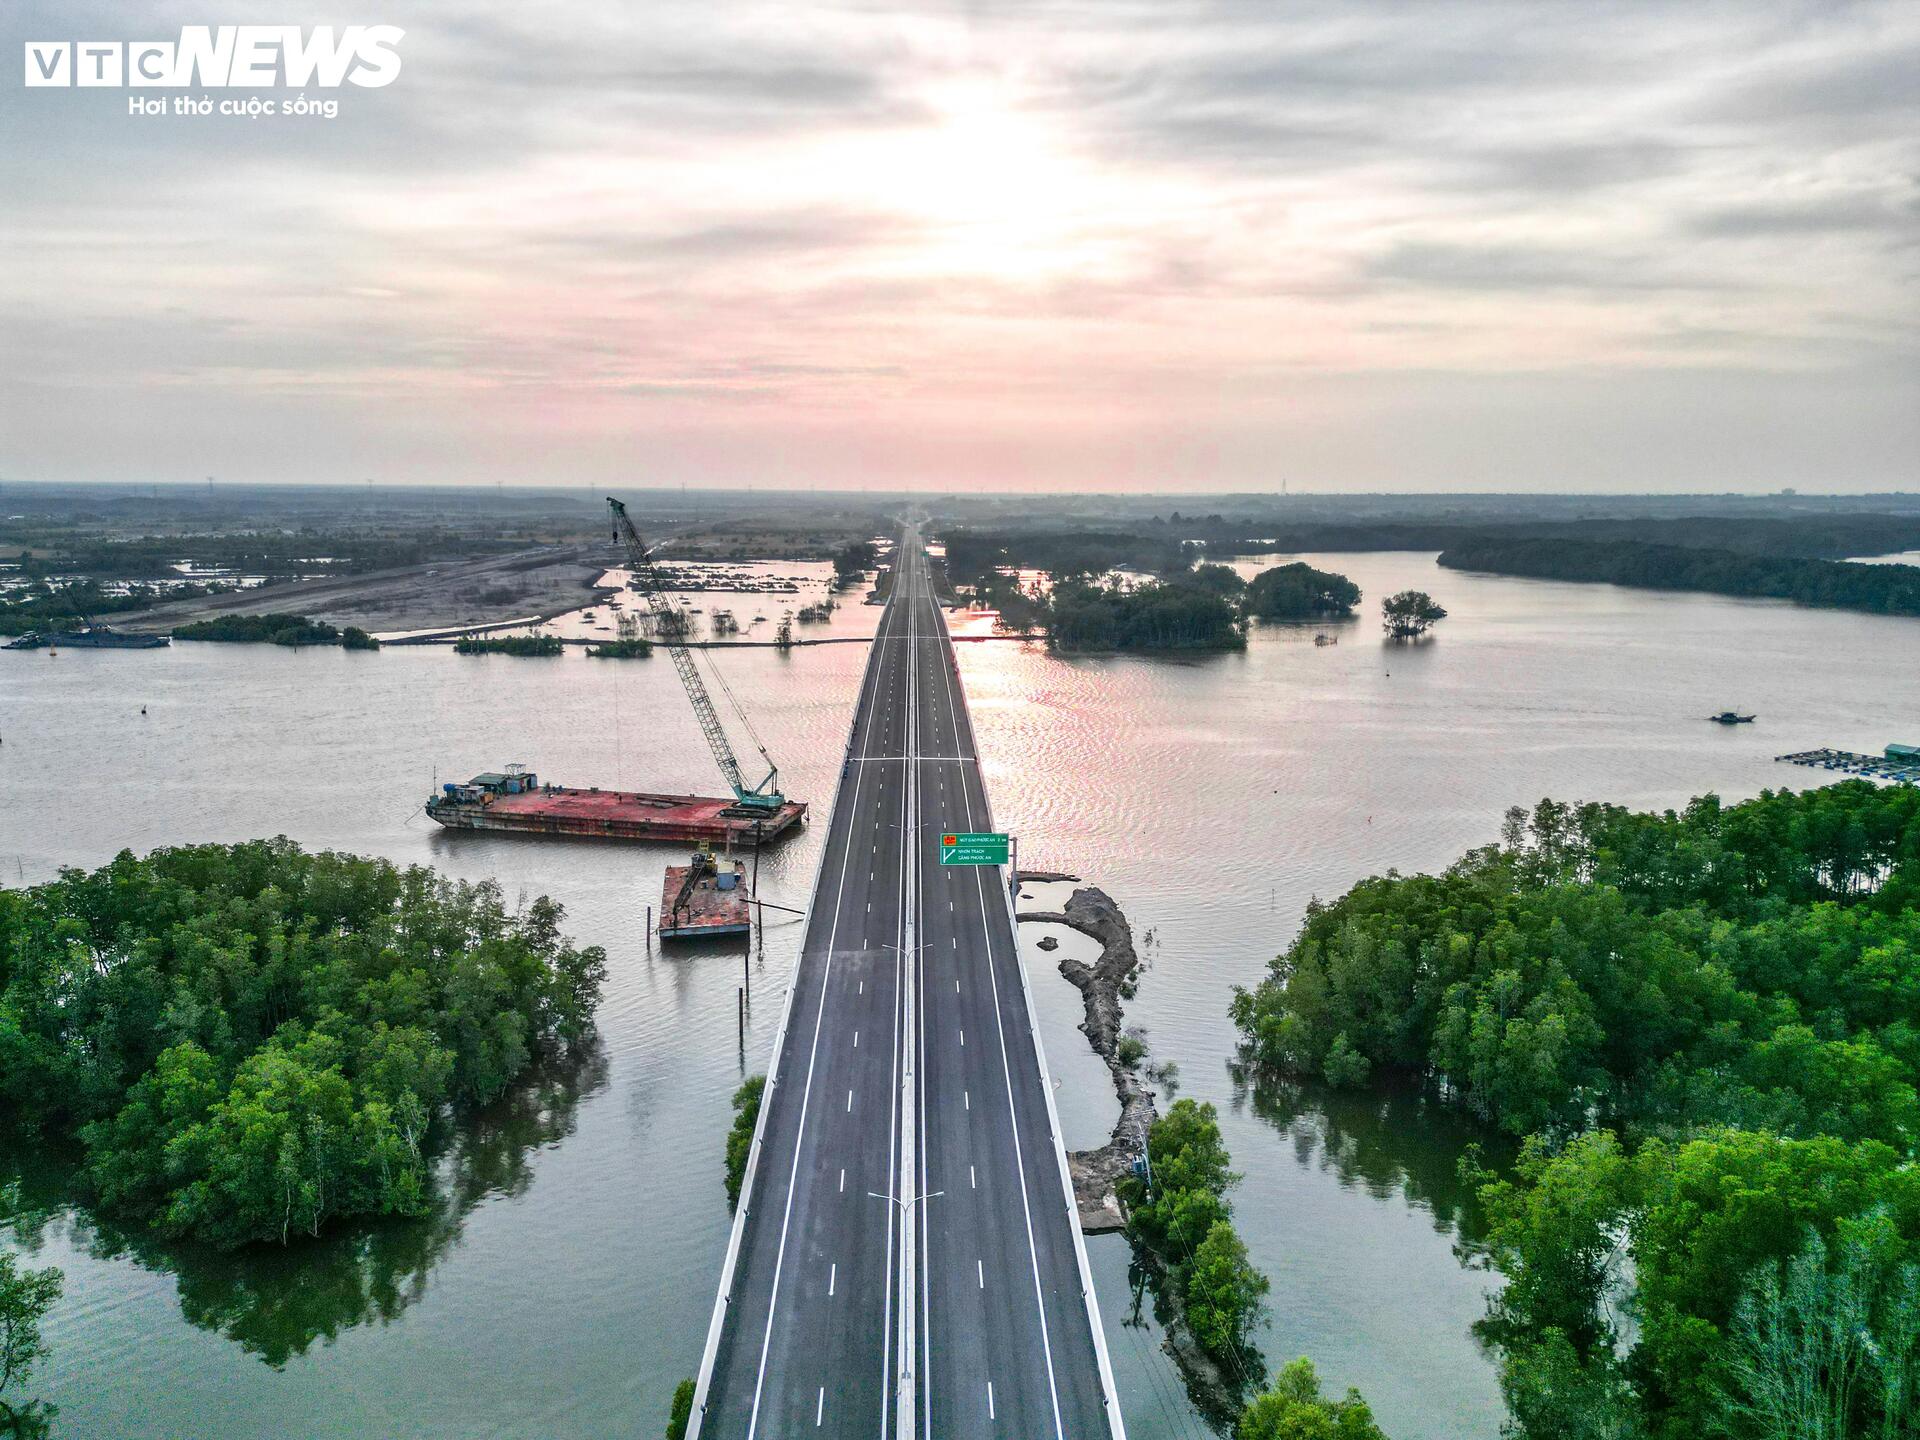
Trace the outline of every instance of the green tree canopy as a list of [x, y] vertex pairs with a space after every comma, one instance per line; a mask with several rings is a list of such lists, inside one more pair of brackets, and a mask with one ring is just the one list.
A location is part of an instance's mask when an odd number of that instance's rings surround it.
[[308, 854], [284, 839], [123, 854], [94, 873], [70, 870], [50, 884], [0, 894], [0, 1113], [12, 1127], [78, 1136], [86, 1148], [87, 1171], [104, 1207], [175, 1235], [226, 1246], [316, 1234], [336, 1216], [421, 1212], [430, 1122], [444, 1108], [486, 1104], [533, 1063], [584, 1037], [605, 976], [605, 953], [562, 940], [560, 907], [543, 897], [509, 914], [495, 885], [456, 885], [423, 868], [332, 854]]
[[1361, 589], [1342, 574], [1316, 569], [1300, 561], [1264, 570], [1250, 582], [1245, 601], [1248, 614], [1259, 618], [1278, 621], [1304, 621], [1350, 617], [1361, 598]]
[[1323, 1395], [1317, 1371], [1310, 1360], [1301, 1356], [1287, 1365], [1276, 1378], [1272, 1387], [1249, 1404], [1234, 1430], [1235, 1440], [1387, 1440], [1374, 1418], [1358, 1391], [1350, 1388], [1343, 1399], [1331, 1399]]
[[1386, 597], [1382, 604], [1384, 630], [1393, 640], [1411, 640], [1421, 638], [1439, 620], [1446, 618], [1448, 612], [1424, 592], [1410, 589]]

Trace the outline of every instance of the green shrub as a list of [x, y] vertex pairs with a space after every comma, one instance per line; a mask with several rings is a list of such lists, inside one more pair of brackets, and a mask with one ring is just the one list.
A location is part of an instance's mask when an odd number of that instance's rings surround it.
[[734, 1116], [727, 1140], [725, 1156], [725, 1183], [730, 1209], [737, 1207], [766, 1081], [764, 1074], [748, 1078], [735, 1092], [732, 1098]]

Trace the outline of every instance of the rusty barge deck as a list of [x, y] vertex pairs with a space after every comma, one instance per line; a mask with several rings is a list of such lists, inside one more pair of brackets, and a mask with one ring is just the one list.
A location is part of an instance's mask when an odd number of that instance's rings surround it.
[[426, 803], [426, 814], [436, 822], [451, 829], [647, 842], [703, 843], [717, 846], [752, 847], [757, 841], [773, 843], [804, 824], [807, 808], [803, 802], [787, 802], [774, 812], [755, 815], [725, 798], [536, 785], [513, 792], [469, 786], [449, 786]]
[[658, 933], [663, 940], [716, 938], [751, 934], [750, 899], [745, 865], [737, 860], [723, 866], [708, 856], [696, 856], [693, 865], [666, 868]]

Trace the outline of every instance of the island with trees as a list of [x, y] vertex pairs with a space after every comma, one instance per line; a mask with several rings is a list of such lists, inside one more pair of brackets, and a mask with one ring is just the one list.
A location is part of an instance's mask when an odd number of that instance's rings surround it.
[[1361, 589], [1344, 575], [1314, 568], [1300, 561], [1265, 569], [1248, 583], [1245, 600], [1247, 615], [1267, 621], [1300, 622], [1335, 620], [1351, 617], [1361, 598]]
[[1243, 647], [1244, 635], [1235, 604], [1190, 577], [1132, 585], [1116, 580], [1101, 584], [1078, 580], [1057, 583], [1047, 600], [1047, 629], [1050, 645], [1064, 651], [1230, 649]]
[[[1453, 544], [1438, 556], [1443, 567], [1519, 577], [1609, 583], [1638, 588], [1704, 592], [1730, 596], [1785, 599], [1804, 605], [1907, 616], [1920, 615], [1920, 565], [1862, 564], [1786, 554], [1756, 554], [1727, 549], [1624, 540], [1477, 536]], [[1890, 542], [1883, 540], [1866, 548], [1879, 549]]]
[[1383, 627], [1389, 639], [1398, 642], [1415, 641], [1425, 636], [1438, 621], [1446, 618], [1448, 612], [1425, 592], [1411, 589], [1398, 592], [1385, 598], [1382, 603]]
[[563, 940], [561, 907], [542, 897], [509, 912], [496, 884], [455, 884], [424, 868], [335, 854], [310, 854], [280, 839], [124, 853], [97, 871], [66, 870], [53, 882], [0, 895], [0, 1117], [12, 1132], [80, 1143], [85, 1182], [99, 1208], [164, 1236], [224, 1247], [292, 1243], [351, 1217], [422, 1215], [429, 1206], [429, 1158], [446, 1121], [492, 1100], [543, 1058], [562, 1056], [587, 1037], [605, 973], [604, 952]]
[[[1243, 649], [1249, 619], [1315, 621], [1348, 617], [1360, 598], [1360, 589], [1344, 576], [1297, 563], [1276, 567], [1247, 582], [1230, 566], [1200, 561], [1197, 546], [1101, 534], [1046, 534], [1036, 537], [984, 536], [962, 531], [949, 537], [945, 566], [957, 596], [978, 607], [998, 612], [1001, 629], [1022, 634], [1043, 631], [1051, 648], [1064, 652], [1201, 650]], [[1015, 567], [1029, 561], [1044, 561], [1052, 586], [1022, 584]]]
[[[998, 611], [1002, 628], [1020, 634], [1044, 629], [1050, 648], [1070, 652], [1236, 649], [1245, 645], [1239, 600], [1245, 585], [1228, 566], [1193, 564], [1199, 547], [1104, 532], [1036, 532], [1029, 534], [982, 534], [961, 529], [946, 536], [945, 569], [959, 596], [979, 607]], [[1045, 570], [1052, 587], [1023, 586], [1014, 571], [1022, 568]]]
[[221, 616], [180, 626], [171, 633], [176, 640], [218, 643], [267, 643], [286, 647], [335, 646], [351, 650], [377, 650], [381, 643], [361, 628], [350, 626], [342, 628], [298, 614], [267, 613]]
[[1490, 1225], [1479, 1254], [1507, 1279], [1478, 1329], [1495, 1348], [1517, 1436], [1909, 1436], [1920, 1395], [1920, 790], [1851, 781], [1808, 793], [1773, 792], [1731, 807], [1708, 795], [1662, 815], [1548, 801], [1509, 814], [1501, 843], [1470, 853], [1444, 873], [1366, 879], [1332, 904], [1314, 903], [1298, 936], [1257, 987], [1238, 992], [1231, 1008], [1251, 1067], [1355, 1088], [1391, 1076], [1423, 1083], [1524, 1144], [1517, 1165], [1501, 1173], [1470, 1166]]
[[[480, 655], [497, 654], [525, 658], [548, 658], [560, 656], [565, 649], [563, 641], [556, 636], [537, 634], [490, 636], [469, 635], [458, 638], [453, 647], [455, 653], [463, 655]], [[608, 658], [634, 658], [640, 653], [636, 648], [631, 654]], [[615, 640], [609, 645], [619, 645]]]

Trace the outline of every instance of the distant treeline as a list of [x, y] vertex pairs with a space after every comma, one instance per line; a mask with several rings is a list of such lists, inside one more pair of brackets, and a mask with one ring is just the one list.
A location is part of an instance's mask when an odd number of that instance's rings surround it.
[[945, 537], [947, 566], [956, 582], [970, 581], [999, 567], [1045, 570], [1056, 579], [1096, 576], [1124, 568], [1156, 576], [1187, 571], [1200, 547], [1176, 538], [1120, 532], [1029, 531], [1014, 533], [996, 533], [956, 530]]
[[1527, 521], [1362, 520], [1291, 523], [1190, 516], [1153, 520], [1136, 532], [1041, 529], [989, 531], [955, 530], [946, 535], [949, 563], [956, 577], [999, 566], [1046, 570], [1056, 576], [1095, 575], [1119, 568], [1159, 575], [1181, 570], [1203, 557], [1345, 551], [1442, 550], [1484, 540], [1555, 539], [1600, 542], [1635, 542], [1780, 557], [1834, 559], [1920, 548], [1920, 517], [1890, 513], [1806, 517], [1696, 517]]
[[27, 575], [87, 574], [104, 576], [157, 578], [177, 575], [180, 562], [275, 578], [328, 573], [358, 573], [452, 557], [497, 553], [533, 544], [537, 535], [529, 531], [484, 534], [441, 527], [424, 527], [417, 530], [324, 528], [146, 536], [122, 538], [16, 526], [0, 526], [0, 538], [29, 550], [20, 561]]
[[1593, 541], [1480, 537], [1451, 546], [1438, 557], [1443, 567], [1525, 577], [1611, 583], [1642, 588], [1700, 591], [1724, 595], [1789, 599], [1803, 604], [1899, 615], [1920, 615], [1920, 566], [1842, 563], [1830, 560], [1744, 554], [1735, 551], [1627, 541]]
[[357, 626], [339, 629], [328, 623], [297, 614], [269, 613], [265, 614], [221, 616], [181, 626], [173, 631], [174, 638], [181, 640], [226, 643], [268, 643], [291, 647], [321, 645], [337, 645], [345, 649], [368, 650], [379, 648], [379, 641]]
[[[1696, 549], [1717, 549], [1758, 556], [1835, 559], [1920, 548], [1920, 519], [1909, 515], [1861, 514], [1792, 518], [1695, 517], [1495, 522], [1365, 521], [1262, 525], [1208, 520], [1173, 528], [1214, 556], [1325, 551], [1444, 550], [1478, 542], [1552, 539], [1588, 542], [1631, 542]], [[1139, 542], [1144, 545], [1175, 543], [1149, 535]]]

